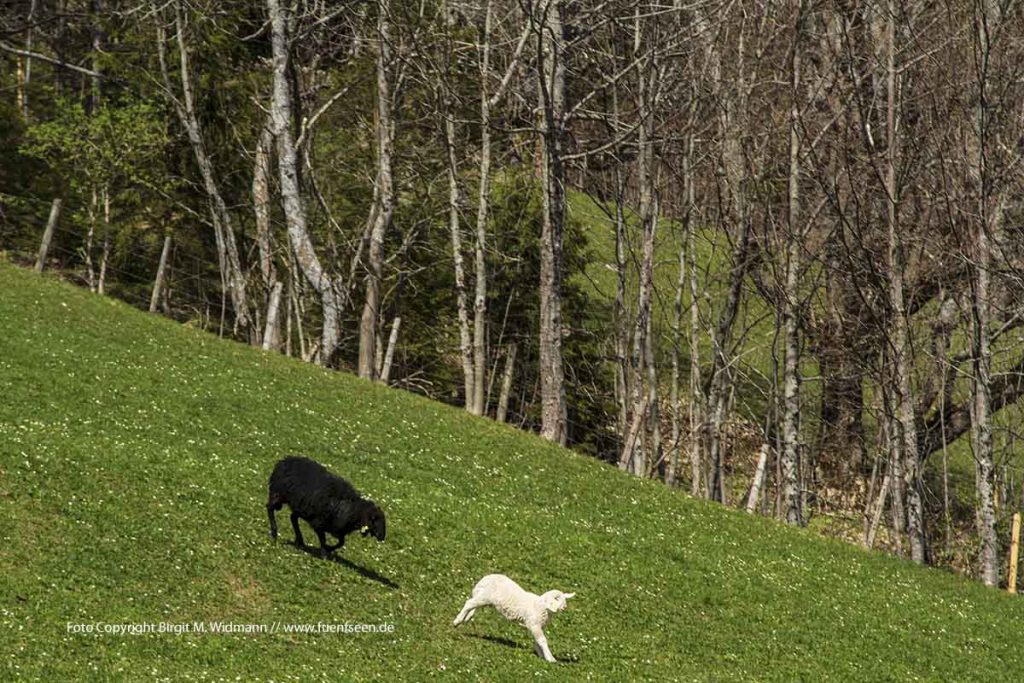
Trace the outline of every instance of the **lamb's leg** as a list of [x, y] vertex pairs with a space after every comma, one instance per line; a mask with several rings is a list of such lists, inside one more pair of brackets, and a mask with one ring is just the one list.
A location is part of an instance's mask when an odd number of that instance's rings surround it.
[[297, 513], [293, 511], [291, 514], [291, 521], [295, 535], [295, 542], [297, 546], [304, 547], [305, 545], [299, 525], [299, 517]]
[[468, 622], [473, 616], [477, 608], [488, 604], [487, 602], [478, 598], [472, 597], [466, 601], [464, 606], [453, 622], [453, 626], [458, 626], [463, 623]]
[[550, 651], [545, 637], [541, 628], [539, 627], [529, 627], [530, 630], [535, 640], [535, 649], [538, 655], [544, 658], [548, 662], [554, 662], [556, 661]]

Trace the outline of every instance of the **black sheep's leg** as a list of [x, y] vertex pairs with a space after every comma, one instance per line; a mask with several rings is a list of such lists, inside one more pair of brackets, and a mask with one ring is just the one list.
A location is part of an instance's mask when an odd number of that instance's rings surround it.
[[294, 511], [291, 514], [291, 520], [295, 536], [295, 542], [297, 546], [301, 547], [305, 546], [304, 540], [302, 536], [298, 521], [300, 516]]
[[282, 504], [279, 494], [271, 493], [269, 496], [266, 508], [270, 524], [270, 534], [271, 538], [276, 540], [278, 535], [278, 530], [276, 520], [275, 511], [281, 508]]
[[337, 543], [327, 548], [327, 552], [333, 552], [343, 547], [345, 543], [345, 539], [344, 536], [340, 536]]
[[326, 558], [331, 551], [335, 549], [327, 546], [326, 539], [326, 535], [325, 531], [321, 530], [316, 530], [317, 535], [320, 543], [320, 554], [321, 558]]
[[269, 518], [270, 526], [270, 537], [275, 540], [277, 539], [278, 533], [276, 522], [276, 519], [274, 513], [274, 509], [271, 505], [267, 505], [267, 513]]

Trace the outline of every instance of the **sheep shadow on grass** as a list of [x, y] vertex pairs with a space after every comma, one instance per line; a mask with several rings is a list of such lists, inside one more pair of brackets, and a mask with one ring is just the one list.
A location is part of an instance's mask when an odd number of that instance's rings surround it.
[[467, 633], [466, 635], [473, 638], [504, 646], [512, 649], [527, 650], [531, 650], [531, 648], [527, 647], [508, 638], [490, 635], [486, 635], [473, 633]]
[[[371, 569], [355, 563], [335, 553], [330, 553], [326, 559], [353, 570], [365, 578], [372, 580], [393, 590], [399, 589], [400, 585], [396, 583], [387, 577]], [[308, 546], [303, 546], [293, 543], [294, 546], [303, 552], [320, 560], [320, 551], [318, 547]]]
[[[463, 634], [468, 637], [506, 647], [515, 650], [521, 650], [533, 653], [533, 649], [527, 645], [511, 640], [513, 639], [498, 636], [467, 632]], [[558, 664], [579, 664], [579, 658], [574, 655], [568, 655], [558, 658]]]

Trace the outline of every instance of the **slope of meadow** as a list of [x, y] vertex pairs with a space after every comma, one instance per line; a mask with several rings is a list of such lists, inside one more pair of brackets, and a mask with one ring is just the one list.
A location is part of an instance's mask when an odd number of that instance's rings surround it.
[[[330, 680], [408, 679], [561, 680], [1012, 680], [1024, 667], [1019, 631], [1024, 604], [941, 571], [930, 570], [704, 503], [652, 482], [642, 481], [514, 430], [443, 405], [228, 342], [0, 263], [0, 676], [45, 679]], [[353, 536], [337, 561], [322, 561], [293, 547], [286, 512], [277, 544], [267, 537], [264, 487], [273, 462], [286, 453], [307, 453], [350, 479], [389, 514], [385, 544]], [[477, 578], [498, 570], [536, 591], [556, 587], [579, 594], [546, 628], [558, 665], [536, 659], [527, 632], [484, 610], [458, 631], [450, 624]], [[268, 633], [77, 633], [71, 625], [188, 624], [202, 622], [268, 625]], [[319, 623], [392, 624], [392, 633], [287, 633], [286, 625]]]

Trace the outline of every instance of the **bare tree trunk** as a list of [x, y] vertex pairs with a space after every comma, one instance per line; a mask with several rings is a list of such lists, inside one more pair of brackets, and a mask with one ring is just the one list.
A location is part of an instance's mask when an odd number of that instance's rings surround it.
[[506, 352], [505, 364], [501, 387], [496, 412], [496, 421], [502, 423], [506, 421], [509, 399], [515, 367], [515, 363], [517, 352], [517, 344], [513, 342], [508, 345]]
[[292, 94], [288, 74], [288, 51], [287, 19], [277, 0], [267, 0], [267, 8], [272, 30], [273, 70], [274, 74], [271, 113], [273, 124], [273, 135], [277, 142], [278, 164], [281, 197], [286, 219], [288, 233], [295, 259], [307, 280], [320, 297], [323, 320], [320, 347], [320, 364], [329, 364], [339, 343], [341, 303], [336, 284], [321, 264], [307, 229], [305, 207], [298, 180], [297, 155], [291, 126]]
[[288, 279], [287, 292], [285, 295], [285, 329], [284, 354], [290, 358], [292, 355], [292, 315], [294, 295], [293, 290], [293, 278], [289, 272]]
[[[632, 415], [631, 429], [639, 429], [647, 419], [651, 429], [655, 429], [657, 393], [656, 370], [651, 365], [654, 361], [650, 343], [651, 303], [653, 284], [654, 250], [658, 221], [655, 191], [656, 176], [653, 134], [657, 96], [657, 65], [652, 57], [637, 62], [638, 104], [641, 120], [637, 130], [640, 204], [640, 213], [643, 234], [642, 259], [640, 266], [637, 307], [633, 330], [633, 348], [629, 372], [632, 391], [629, 409]], [[630, 448], [621, 453], [619, 467], [638, 476], [646, 476], [649, 463], [658, 461], [655, 453], [645, 453], [643, 440], [636, 435], [627, 433], [625, 442]], [[641, 11], [638, 7], [636, 13], [633, 51], [635, 55], [641, 54], [641, 50], [650, 48], [643, 43], [643, 23]], [[651, 414], [639, 419], [635, 416], [648, 409], [652, 410]]]
[[[702, 485], [705, 478], [702, 454], [702, 438], [705, 415], [700, 362], [700, 334], [701, 336], [699, 285], [697, 269], [696, 236], [695, 221], [691, 219], [686, 222], [686, 246], [688, 266], [690, 303], [689, 330], [689, 422], [688, 450], [691, 469], [691, 494], [696, 497], [701, 495]], [[692, 166], [694, 139], [690, 136], [688, 142], [686, 161], [688, 170], [692, 175]], [[690, 207], [694, 206], [694, 186], [691, 175], [687, 200]], [[711, 498], [711, 493], [704, 488], [706, 496]]]
[[747, 268], [749, 237], [749, 222], [744, 218], [740, 226], [740, 234], [733, 252], [733, 267], [728, 297], [715, 334], [713, 349], [714, 358], [708, 402], [708, 453], [711, 470], [711, 481], [708, 495], [713, 500], [726, 504], [726, 488], [724, 478], [724, 465], [721, 444], [722, 431], [726, 417], [730, 383], [727, 355], [731, 343], [732, 329], [739, 307], [742, 284]]
[[303, 323], [304, 311], [301, 299], [301, 291], [298, 286], [297, 279], [293, 281], [293, 286], [291, 294], [292, 298], [292, 306], [297, 334], [299, 357], [307, 361], [310, 355], [307, 350]]
[[39, 273], [43, 271], [54, 232], [58, 223], [61, 211], [63, 200], [59, 197], [52, 200], [51, 207], [48, 219], [41, 242], [35, 265], [35, 271]]
[[165, 235], [162, 248], [149, 306], [149, 312], [155, 313], [163, 292], [172, 239], [172, 234], [168, 231]]
[[[18, 59], [18, 66], [20, 77], [18, 81], [18, 106], [24, 121], [28, 122], [30, 113], [29, 104], [29, 90], [31, 79], [32, 58]], [[26, 52], [32, 52], [33, 48], [34, 30], [35, 17], [38, 0], [31, 0], [28, 14], [25, 47]]]
[[561, 0], [547, 0], [539, 4], [540, 16], [535, 18], [536, 23], [538, 63], [538, 89], [543, 118], [542, 133], [542, 163], [543, 215], [540, 245], [540, 323], [539, 328], [542, 437], [565, 445], [567, 437], [567, 415], [562, 354], [562, 318], [561, 314], [562, 266], [562, 245], [565, 216], [565, 173], [562, 159], [565, 109], [565, 74], [562, 14]]
[[746, 187], [748, 175], [745, 170], [742, 138], [746, 113], [748, 88], [745, 77], [745, 37], [742, 30], [739, 35], [737, 77], [732, 85], [732, 92], [724, 92], [720, 58], [714, 45], [710, 50], [712, 58], [711, 75], [716, 90], [724, 102], [719, 124], [722, 136], [721, 160], [729, 192], [728, 219], [737, 231], [732, 254], [729, 290], [713, 336], [711, 374], [708, 381], [707, 405], [708, 419], [706, 425], [710, 474], [708, 497], [724, 504], [726, 500], [721, 434], [727, 414], [727, 403], [731, 380], [729, 376], [732, 334], [742, 295], [742, 285], [748, 271], [750, 227]]
[[906, 530], [904, 465], [903, 446], [899, 421], [897, 414], [899, 407], [898, 384], [892, 359], [888, 359], [889, 366], [883, 380], [885, 384], [882, 390], [887, 393], [885, 416], [885, 432], [886, 450], [889, 455], [887, 473], [889, 477], [891, 498], [892, 540], [897, 555], [903, 556], [903, 536]]
[[383, 258], [384, 238], [391, 224], [394, 206], [392, 167], [392, 152], [394, 136], [393, 111], [394, 104], [389, 74], [392, 58], [390, 11], [391, 0], [378, 0], [377, 30], [378, 34], [377, 73], [377, 114], [376, 118], [377, 138], [377, 204], [368, 252], [365, 300], [360, 325], [358, 372], [360, 377], [375, 379], [375, 364], [377, 340], [377, 325], [381, 300], [381, 282], [383, 275]]
[[657, 365], [654, 347], [651, 318], [649, 315], [645, 340], [645, 365], [647, 372], [649, 414], [648, 419], [648, 427], [650, 444], [647, 450], [649, 456], [645, 462], [645, 469], [640, 475], [647, 476], [656, 476], [656, 468], [661, 468], [663, 461], [663, 448], [661, 430], [661, 421], [658, 391]]
[[886, 471], [879, 491], [878, 498], [875, 504], [865, 536], [864, 546], [868, 548], [872, 548], [874, 544], [878, 528], [884, 509], [886, 500], [890, 487], [890, 472]]
[[97, 288], [97, 293], [101, 295], [105, 295], [105, 286], [110, 250], [110, 215], [111, 211], [110, 202], [109, 188], [105, 185], [101, 192], [103, 207], [103, 245], [101, 253], [100, 266]]
[[274, 143], [272, 116], [268, 118], [260, 132], [254, 157], [252, 191], [257, 243], [259, 254], [261, 275], [267, 298], [266, 324], [263, 335], [262, 345], [264, 349], [278, 347], [280, 334], [278, 308], [282, 298], [279, 292], [275, 299], [275, 290], [282, 284], [278, 279], [274, 261], [270, 219], [271, 203], [270, 180], [271, 176], [270, 159], [271, 149]]
[[[686, 280], [686, 249], [681, 246], [679, 250], [678, 268], [679, 268], [673, 312], [673, 322], [672, 326], [673, 340], [671, 356], [672, 377], [671, 394], [670, 398], [672, 407], [671, 428], [671, 451], [669, 456], [665, 480], [667, 485], [675, 486], [677, 482], [681, 443], [680, 370], [679, 354], [683, 301], [683, 296]], [[688, 220], [688, 216], [684, 216], [684, 221]]]
[[462, 361], [465, 409], [474, 414], [476, 405], [475, 392], [475, 378], [473, 346], [469, 323], [461, 239], [458, 215], [459, 211], [458, 206], [459, 191], [455, 169], [455, 159], [454, 142], [455, 138], [454, 123], [449, 114], [446, 118], [445, 127], [448, 150], [449, 206], [449, 220], [454, 266], [457, 312], [459, 324], [460, 351]]
[[397, 344], [402, 317], [397, 314], [393, 320], [389, 337], [386, 351], [384, 355], [379, 374], [379, 381], [384, 384], [388, 384], [392, 366], [394, 354]]
[[[476, 392], [473, 340], [470, 329], [467, 301], [461, 231], [459, 223], [459, 202], [460, 194], [458, 182], [456, 147], [456, 135], [451, 88], [451, 83], [446, 83], [441, 86], [444, 90], [444, 127], [447, 156], [448, 200], [449, 227], [453, 257], [461, 358], [462, 364], [465, 408], [469, 413], [479, 414], [476, 410]], [[446, 54], [450, 56], [454, 48], [451, 44], [453, 27], [452, 11], [450, 1], [446, 6], [447, 24], [449, 33]], [[446, 77], [453, 77], [449, 72]]]
[[751, 515], [755, 512], [760, 493], [765, 477], [765, 471], [770, 448], [766, 440], [760, 448], [754, 476], [752, 482], [746, 505], [746, 512]]
[[260, 267], [264, 285], [269, 290], [276, 277], [273, 259], [270, 220], [270, 151], [274, 141], [273, 134], [273, 119], [265, 123], [261, 130], [254, 156], [252, 191], [257, 243], [259, 249]]
[[783, 406], [781, 464], [782, 474], [782, 498], [785, 509], [785, 522], [799, 526], [803, 520], [799, 481], [800, 463], [799, 437], [800, 399], [800, 353], [798, 333], [799, 278], [802, 241], [800, 225], [800, 175], [799, 104], [803, 2], [798, 2], [797, 13], [791, 58], [791, 99], [789, 129], [790, 144], [789, 153], [787, 257], [785, 267], [785, 290], [783, 296], [783, 321], [785, 356], [783, 370]]
[[[615, 226], [616, 290], [613, 312], [613, 322], [615, 326], [616, 383], [618, 415], [618, 430], [622, 440], [626, 439], [626, 433], [629, 422], [629, 399], [632, 394], [629, 367], [629, 344], [628, 315], [626, 307], [627, 262], [626, 257], [627, 245], [626, 222], [624, 209], [625, 197], [625, 185], [623, 176], [622, 165], [617, 163], [614, 168], [615, 194], [614, 220]], [[619, 123], [618, 84], [614, 84], [612, 91], [612, 112], [613, 124], [617, 130]]]
[[[486, 415], [486, 402], [489, 391], [485, 392], [487, 361], [486, 317], [487, 311], [487, 285], [486, 250], [490, 187], [491, 157], [491, 126], [490, 103], [486, 85], [490, 69], [491, 1], [485, 0], [485, 13], [480, 71], [480, 110], [481, 130], [479, 176], [479, 187], [476, 222], [475, 268], [474, 327], [473, 335], [474, 397], [473, 414]], [[496, 95], [501, 96], [500, 90]]]
[[86, 279], [90, 292], [96, 293], [96, 280], [92, 257], [93, 243], [96, 229], [98, 196], [95, 187], [93, 187], [88, 212], [88, 225], [85, 244], [83, 251], [86, 269]]
[[283, 283], [280, 281], [275, 281], [270, 293], [267, 311], [267, 315], [265, 328], [263, 336], [262, 347], [265, 350], [278, 350], [279, 346], [279, 312], [283, 288]]
[[991, 176], [988, 166], [988, 73], [991, 57], [991, 34], [998, 19], [998, 10], [991, 0], [983, 0], [975, 6], [975, 20], [979, 92], [976, 131], [978, 142], [977, 176], [978, 194], [978, 218], [975, 222], [972, 299], [973, 411], [971, 426], [976, 475], [977, 506], [976, 522], [980, 546], [978, 562], [981, 582], [990, 587], [999, 583], [998, 542], [996, 534], [996, 505], [991, 416], [991, 334], [989, 329], [991, 313], [990, 276], [993, 263], [990, 241], [997, 231], [1003, 210], [1001, 201], [994, 209], [990, 206]]
[[179, 52], [181, 87], [182, 95], [180, 100], [175, 96], [171, 84], [166, 56], [165, 32], [162, 24], [158, 22], [157, 34], [158, 55], [166, 93], [174, 108], [181, 124], [187, 133], [196, 162], [203, 180], [204, 189], [207, 195], [218, 255], [221, 276], [232, 299], [236, 325], [253, 338], [247, 300], [246, 286], [236, 243], [232, 218], [217, 184], [215, 172], [206, 150], [202, 131], [195, 109], [191, 80], [190, 64], [185, 36], [185, 21], [179, 0], [175, 0], [174, 5], [176, 38]]
[[898, 225], [898, 190], [896, 184], [896, 107], [895, 24], [896, 20], [894, 0], [888, 0], [887, 39], [887, 129], [886, 182], [888, 226], [889, 232], [890, 306], [893, 318], [892, 327], [894, 337], [893, 368], [896, 380], [897, 422], [899, 433], [893, 436], [901, 441], [907, 497], [907, 529], [912, 561], [923, 564], [926, 560], [925, 535], [916, 425], [915, 402], [912, 385], [912, 353], [909, 325], [904, 298], [904, 252]]

